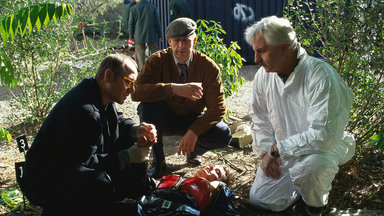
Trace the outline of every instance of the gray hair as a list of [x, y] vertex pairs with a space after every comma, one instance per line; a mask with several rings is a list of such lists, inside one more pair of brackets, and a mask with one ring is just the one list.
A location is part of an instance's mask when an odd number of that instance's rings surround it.
[[288, 44], [290, 49], [294, 50], [298, 50], [301, 44], [298, 42], [296, 33], [288, 20], [284, 18], [279, 18], [275, 16], [270, 16], [261, 19], [261, 20], [250, 26], [245, 30], [245, 39], [249, 45], [253, 46], [252, 45], [254, 38], [259, 34], [263, 34], [265, 40], [268, 45], [276, 46], [284, 44]]

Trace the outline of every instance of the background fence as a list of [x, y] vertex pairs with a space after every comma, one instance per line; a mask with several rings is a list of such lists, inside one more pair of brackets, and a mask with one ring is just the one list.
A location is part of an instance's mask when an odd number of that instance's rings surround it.
[[[200, 19], [213, 20], [220, 23], [227, 34], [223, 35], [224, 41], [227, 45], [231, 41], [237, 41], [241, 49], [239, 52], [242, 57], [246, 59], [247, 62], [253, 62], [253, 58], [254, 54], [251, 46], [248, 45], [244, 39], [244, 32], [245, 28], [256, 21], [260, 20], [263, 17], [273, 15], [282, 16], [284, 7], [285, 0], [187, 0], [190, 7], [191, 13], [194, 20]], [[169, 0], [149, 0], [158, 7], [161, 21], [163, 36], [162, 34], [163, 41], [159, 44], [160, 48], [164, 48], [168, 46], [164, 34], [166, 27], [169, 23], [170, 18], [169, 15]]]

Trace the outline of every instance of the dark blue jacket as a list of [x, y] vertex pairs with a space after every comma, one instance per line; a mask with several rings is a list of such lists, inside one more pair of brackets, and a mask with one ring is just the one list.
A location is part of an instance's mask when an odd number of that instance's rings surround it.
[[151, 3], [147, 0], [141, 0], [140, 2], [131, 7], [129, 20], [128, 27], [128, 32], [130, 37], [135, 39], [135, 43], [139, 44], [150, 43], [157, 43], [159, 38], [161, 37], [161, 30], [159, 14], [158, 15], [157, 7]]
[[134, 122], [130, 119], [125, 119], [116, 112], [114, 103], [103, 106], [99, 88], [95, 79], [86, 79], [67, 93], [54, 107], [44, 122], [26, 155], [26, 162], [24, 166], [24, 175], [21, 181], [20, 185], [27, 198], [33, 203], [42, 206], [46, 206], [53, 202], [68, 199], [75, 194], [78, 189], [95, 185], [109, 185], [111, 181], [110, 177], [118, 172], [120, 163], [116, 152], [133, 144], [135, 140], [132, 136]]

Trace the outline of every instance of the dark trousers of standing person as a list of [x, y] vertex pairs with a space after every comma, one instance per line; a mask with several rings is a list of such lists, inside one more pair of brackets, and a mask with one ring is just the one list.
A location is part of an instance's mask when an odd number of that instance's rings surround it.
[[[138, 215], [137, 210], [137, 204], [135, 200], [137, 200], [143, 195], [149, 192], [149, 183], [147, 174], [148, 168], [147, 163], [142, 163], [140, 164], [131, 164], [127, 167], [119, 171], [119, 173], [113, 176], [108, 176], [104, 171], [86, 173], [82, 172], [84, 180], [84, 184], [79, 184], [78, 188], [74, 189], [72, 195], [62, 199], [55, 199], [61, 195], [53, 195], [53, 197], [47, 205], [43, 207], [43, 211], [42, 216], [86, 216], [90, 215], [95, 216], [99, 216], [112, 215], [116, 216], [131, 215]], [[128, 200], [124, 198], [129, 198], [129, 202]]]
[[[202, 113], [193, 113], [186, 115], [177, 115], [170, 111], [164, 102], [147, 103], [143, 102], [138, 105], [138, 112], [141, 122], [147, 122], [156, 125], [158, 142], [152, 148], [153, 161], [155, 165], [165, 161], [165, 156], [163, 150], [163, 136], [176, 135], [183, 136], [194, 121], [202, 116]], [[225, 122], [220, 122], [204, 133], [199, 135], [193, 154], [202, 155], [207, 151], [224, 147], [228, 145], [232, 139], [230, 130]]]
[[136, 44], [135, 45], [135, 60], [138, 66], [138, 71], [140, 72], [144, 64], [145, 60], [145, 52], [147, 46], [151, 53], [153, 53], [159, 50], [157, 42], [156, 43]]

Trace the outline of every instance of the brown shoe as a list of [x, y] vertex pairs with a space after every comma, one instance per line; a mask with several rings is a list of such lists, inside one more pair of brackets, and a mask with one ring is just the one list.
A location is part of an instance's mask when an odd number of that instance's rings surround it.
[[187, 153], [186, 159], [187, 163], [194, 165], [196, 165], [196, 166], [201, 164], [202, 160], [201, 156], [199, 155], [193, 154], [195, 153], [189, 153], [188, 155]]

